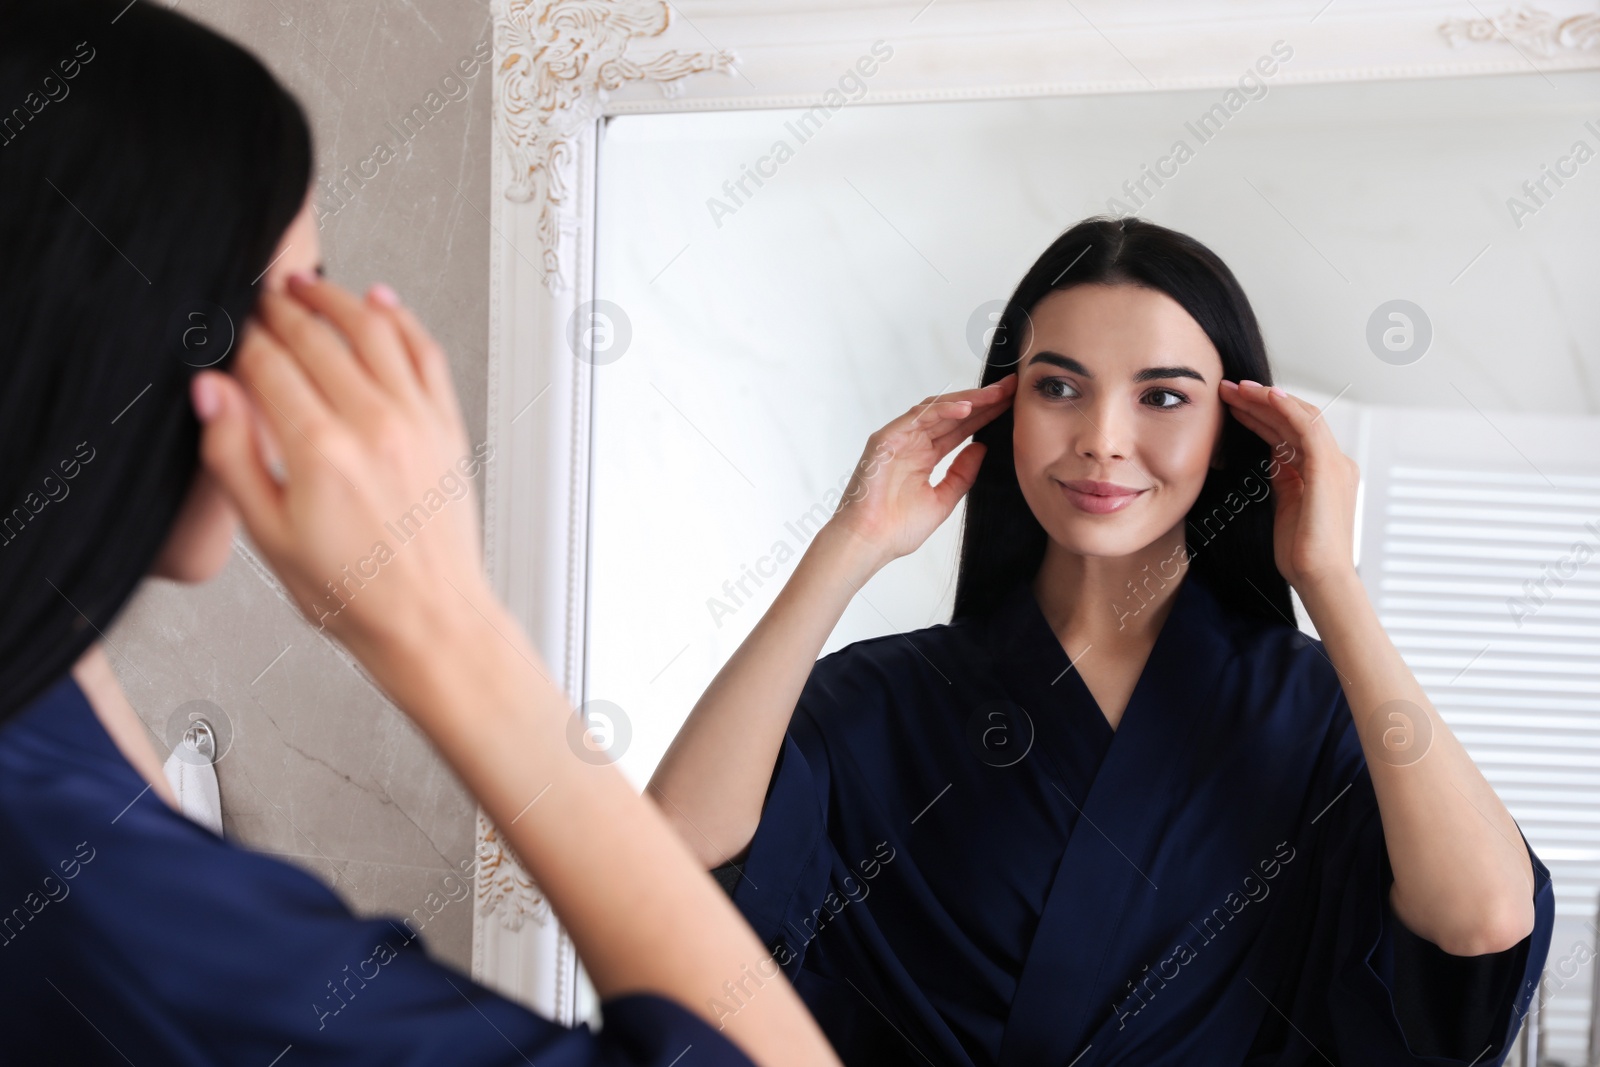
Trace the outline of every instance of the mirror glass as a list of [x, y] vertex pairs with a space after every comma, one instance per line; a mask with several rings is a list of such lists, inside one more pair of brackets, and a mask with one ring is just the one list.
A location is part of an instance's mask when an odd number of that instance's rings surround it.
[[[595, 290], [606, 331], [595, 360], [586, 699], [606, 702], [630, 734], [619, 763], [640, 788], [700, 693], [772, 599], [838, 498], [870, 432], [928, 395], [976, 385], [989, 326], [1020, 275], [1057, 234], [1086, 215], [1134, 213], [1198, 237], [1230, 264], [1260, 317], [1279, 383], [1320, 405], [1364, 473], [1362, 573], [1398, 645], [1553, 871], [1564, 924], [1593, 917], [1600, 861], [1600, 773], [1572, 753], [1600, 751], [1600, 705], [1591, 652], [1600, 636], [1600, 582], [1589, 569], [1530, 621], [1506, 603], [1600, 513], [1600, 321], [1593, 235], [1600, 232], [1600, 73], [1572, 73], [1331, 84], [1258, 84], [1247, 93], [1216, 89], [1057, 98], [849, 106], [820, 119], [793, 109], [613, 117], [601, 136]], [[891, 565], [862, 589], [824, 649], [949, 620], [960, 511], [920, 551]], [[1582, 1033], [1588, 1004], [1554, 1001], [1549, 1019]], [[1573, 940], [1558, 926], [1550, 960]]]

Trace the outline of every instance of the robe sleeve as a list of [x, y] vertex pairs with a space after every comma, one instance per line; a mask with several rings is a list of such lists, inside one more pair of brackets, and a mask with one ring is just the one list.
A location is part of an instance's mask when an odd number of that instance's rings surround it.
[[[750, 1067], [750, 1061], [713, 1026], [673, 1000], [646, 993], [604, 1001], [600, 1029], [561, 1027], [427, 955], [411, 917], [358, 919], [328, 887], [298, 867], [235, 846], [167, 808], [88, 721], [82, 731], [99, 744], [87, 748], [58, 724], [56, 737], [13, 723], [0, 736], [0, 887], [7, 901], [38, 898], [35, 906], [0, 933], [0, 1003], [6, 1004], [5, 1062], [110, 1062], [159, 1063], [191, 1067], [219, 1063], [333, 1064], [582, 1067]], [[470, 884], [457, 880], [464, 892], [439, 899], [439, 908], [471, 909]], [[88, 716], [88, 709], [69, 706], [43, 710]]]
[[[1501, 1063], [1511, 1047], [1544, 969], [1554, 918], [1554, 901], [1549, 872], [1523, 837], [1534, 873], [1535, 927], [1525, 939], [1502, 952], [1470, 957], [1452, 956], [1404, 926], [1389, 906], [1393, 878], [1374, 790], [1350, 711], [1341, 691], [1338, 701], [1332, 777], [1325, 780], [1332, 796], [1340, 791], [1339, 773], [1349, 785], [1348, 794], [1330, 801], [1316, 862], [1320, 897], [1329, 912], [1316, 927], [1326, 931], [1332, 945], [1326, 1008], [1341, 1062], [1377, 1065], [1426, 1064], [1492, 1067]], [[1307, 960], [1323, 956], [1312, 950]]]
[[731, 897], [776, 961], [793, 980], [816, 928], [819, 907], [827, 894], [834, 850], [827, 832], [829, 773], [825, 747], [808, 720], [798, 711], [784, 740], [770, 783], [759, 823], [744, 862], [737, 866]]

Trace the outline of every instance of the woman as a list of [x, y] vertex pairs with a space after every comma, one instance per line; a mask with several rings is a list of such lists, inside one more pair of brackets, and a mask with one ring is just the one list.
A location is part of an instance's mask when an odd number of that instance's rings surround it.
[[[1228, 268], [1198, 241], [1141, 220], [1090, 219], [1063, 233], [1021, 280], [997, 327], [979, 388], [926, 400], [873, 435], [843, 500], [768, 611], [699, 701], [653, 778], [650, 791], [704, 865], [729, 867], [733, 898], [783, 966], [847, 1064], [1499, 1064], [1544, 964], [1554, 906], [1547, 872], [1383, 633], [1351, 563], [1357, 473], [1313, 407], [1271, 387], [1263, 340], [1248, 302]], [[919, 546], [970, 489], [952, 622], [857, 643], [812, 663], [854, 592], [885, 563]], [[1305, 639], [1293, 624], [1292, 586], [1322, 639]], [[933, 467], [972, 434], [937, 485]]]
[[[321, 281], [316, 228], [308, 211], [312, 148], [303, 112], [250, 54], [160, 5], [84, 0], [46, 4], [0, 1], [0, 101], [19, 104], [0, 144], [0, 432], [3, 436], [0, 659], [0, 985], [6, 1063], [837, 1064], [797, 997], [781, 983], [726, 1021], [705, 1008], [708, 995], [762, 961], [761, 948], [725, 897], [614, 768], [577, 760], [564, 740], [572, 712], [481, 570], [474, 502], [442, 510], [404, 545], [385, 544], [384, 519], [401, 514], [471, 455], [443, 354], [391, 291], [377, 286], [364, 301]], [[152, 746], [111, 672], [103, 633], [146, 575], [203, 582], [227, 559], [238, 516], [308, 618], [334, 633], [437, 746], [525, 863], [571, 934], [604, 1000], [604, 1031], [561, 1029], [432, 960], [396, 922], [356, 919], [324, 885], [298, 869], [232, 845], [177, 813]], [[354, 562], [367, 581], [344, 585]]]

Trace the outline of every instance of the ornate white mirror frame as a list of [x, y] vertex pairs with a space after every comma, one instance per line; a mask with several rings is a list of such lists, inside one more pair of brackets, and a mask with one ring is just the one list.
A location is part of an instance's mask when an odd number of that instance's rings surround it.
[[[833, 0], [492, 0], [495, 47], [487, 432], [500, 462], [486, 467], [485, 536], [490, 577], [532, 636], [574, 706], [582, 704], [588, 532], [590, 364], [576, 356], [572, 330], [592, 327], [597, 131], [609, 116], [656, 112], [799, 107], [1188, 89], [1234, 85], [1251, 62], [1280, 38], [1293, 46], [1294, 63], [1275, 74], [1274, 84], [1525, 73], [1600, 67], [1600, 18], [1592, 4], [1489, 10], [1466, 4], [1335, 0], [1147, 0], [1136, 5], [1076, 4], [1069, 0], [917, 0], [872, 4]], [[493, 828], [480, 816], [473, 955], [475, 977], [564, 1023], [580, 1022], [589, 1009], [572, 946], [530, 879], [501, 848]], [[865, 95], [847, 104], [834, 86], [877, 41], [887, 42], [894, 58], [875, 67]]]

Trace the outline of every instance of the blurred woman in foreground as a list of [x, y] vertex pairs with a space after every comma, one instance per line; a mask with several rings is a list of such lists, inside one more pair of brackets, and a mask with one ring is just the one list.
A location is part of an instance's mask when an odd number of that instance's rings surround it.
[[[43, 5], [0, 0], [0, 107], [0, 185], [1, 506], [0, 527], [0, 999], [8, 1019], [6, 1049], [18, 1062], [251, 1063], [829, 1064], [837, 1062], [786, 982], [770, 982], [734, 1016], [716, 1020], [708, 1006], [727, 981], [776, 970], [726, 898], [615, 769], [576, 759], [564, 740], [571, 711], [482, 571], [475, 503], [445, 509], [401, 546], [384, 530], [470, 453], [445, 357], [414, 317], [381, 285], [361, 299], [323, 281], [307, 196], [313, 168], [303, 112], [252, 55], [180, 15], [149, 4], [81, 0]], [[604, 1032], [558, 1027], [430, 959], [391, 922], [359, 920], [308, 873], [224, 841], [176, 812], [157, 756], [109, 668], [102, 635], [146, 576], [203, 582], [222, 567], [239, 519], [307, 617], [330, 630], [433, 741], [527, 866], [572, 936], [604, 1001]], [[197, 313], [215, 331], [240, 326], [239, 342], [219, 360], [193, 342]], [[370, 580], [341, 586], [357, 562]]]

